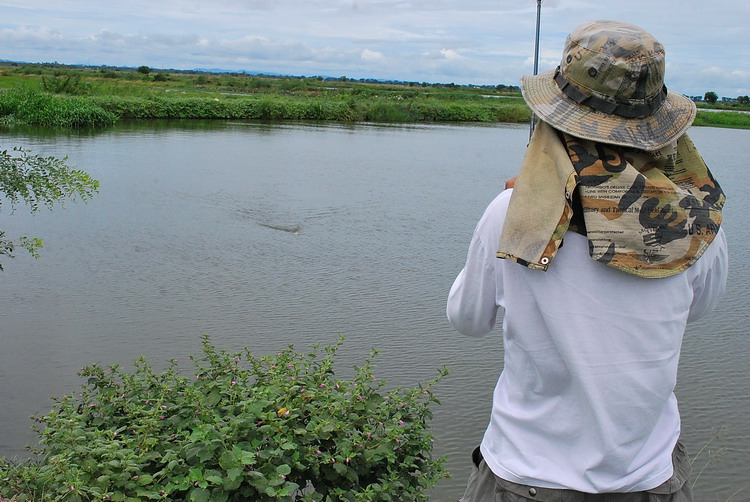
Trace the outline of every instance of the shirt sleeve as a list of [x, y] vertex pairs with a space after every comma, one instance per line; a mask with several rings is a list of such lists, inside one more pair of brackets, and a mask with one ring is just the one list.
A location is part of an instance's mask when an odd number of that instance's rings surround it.
[[726, 237], [724, 232], [721, 228], [704, 255], [697, 262], [703, 266], [693, 281], [694, 294], [688, 318], [689, 322], [704, 316], [712, 311], [724, 291], [728, 274], [728, 254]]
[[449, 320], [455, 329], [461, 334], [479, 337], [489, 334], [495, 326], [502, 295], [502, 287], [501, 266], [497, 263], [496, 252], [507, 206], [512, 190], [505, 190], [490, 205], [476, 227], [469, 248], [466, 263], [453, 284], [449, 293], [446, 312]]

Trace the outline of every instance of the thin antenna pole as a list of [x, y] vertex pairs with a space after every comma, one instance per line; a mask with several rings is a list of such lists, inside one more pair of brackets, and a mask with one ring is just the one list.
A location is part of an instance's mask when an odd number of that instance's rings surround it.
[[[539, 48], [540, 28], [540, 20], [541, 8], [542, 0], [536, 0], [537, 6], [536, 26], [535, 47], [534, 64], [533, 71], [533, 75], [538, 75]], [[535, 115], [532, 110], [530, 121], [530, 139], [533, 134], [535, 122]]]

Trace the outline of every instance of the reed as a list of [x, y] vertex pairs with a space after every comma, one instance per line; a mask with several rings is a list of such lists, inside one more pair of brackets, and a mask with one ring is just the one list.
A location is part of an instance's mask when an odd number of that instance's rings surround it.
[[750, 129], [750, 114], [746, 113], [726, 111], [718, 112], [712, 112], [698, 111], [695, 119], [692, 125], [699, 126], [724, 127], [733, 128]]
[[105, 110], [83, 97], [66, 97], [53, 95], [30, 89], [13, 89], [0, 94], [0, 120], [6, 123], [20, 123], [44, 126], [74, 128], [103, 126], [110, 125], [117, 121], [117, 116]]
[[[525, 122], [530, 113], [517, 92], [508, 86], [495, 87], [457, 86], [452, 84], [378, 83], [316, 77], [276, 77], [202, 73], [198, 74], [159, 71], [149, 76], [125, 69], [103, 68], [99, 71], [60, 66], [30, 65], [15, 66], [9, 65], [0, 71], [0, 93], [3, 88], [11, 90], [0, 97], [0, 120], [43, 125], [67, 125], [73, 127], [129, 119], [233, 119], [409, 122]], [[82, 116], [74, 120], [67, 116], [55, 117], [71, 106]], [[489, 100], [488, 96], [505, 98]], [[94, 111], [102, 115], [96, 119]]]
[[443, 100], [429, 99], [395, 100], [367, 97], [358, 98], [351, 96], [346, 99], [322, 97], [310, 97], [271, 95], [253, 95], [249, 96], [225, 96], [221, 98], [179, 97], [149, 97], [143, 98], [119, 96], [91, 97], [90, 101], [98, 107], [123, 119], [249, 119], [274, 120], [360, 121], [401, 123], [416, 122], [526, 122], [529, 118], [529, 109], [519, 103], [500, 103], [492, 101], [456, 103]]
[[[143, 75], [133, 70], [112, 68], [96, 70], [71, 67], [36, 65], [0, 66], [0, 122], [64, 127], [86, 127], [105, 126], [119, 120], [142, 119], [218, 119], [356, 121], [402, 123], [447, 122], [523, 123], [529, 121], [530, 113], [517, 88], [506, 86], [457, 86], [452, 84], [378, 83], [316, 77], [274, 77], [237, 74], [185, 73], [156, 70], [150, 75]], [[750, 115], [736, 112], [699, 112], [693, 125], [750, 129]]]

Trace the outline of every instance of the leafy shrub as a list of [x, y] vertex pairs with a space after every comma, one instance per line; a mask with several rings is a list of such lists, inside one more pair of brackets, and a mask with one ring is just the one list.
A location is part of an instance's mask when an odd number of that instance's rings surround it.
[[88, 380], [80, 393], [59, 399], [51, 412], [39, 419], [41, 461], [16, 464], [0, 460], [0, 496], [16, 496], [18, 500], [110, 500], [269, 501], [273, 500], [336, 501], [390, 501], [427, 500], [426, 490], [445, 475], [443, 458], [432, 458], [432, 439], [427, 424], [431, 416], [430, 405], [437, 402], [431, 387], [447, 373], [444, 369], [430, 384], [410, 390], [384, 390], [384, 382], [376, 382], [371, 365], [375, 350], [349, 381], [334, 374], [334, 356], [341, 343], [305, 355], [293, 351], [292, 347], [273, 355], [255, 357], [246, 349], [237, 355], [218, 350], [204, 337], [202, 358], [193, 360], [194, 370], [189, 378], [178, 370], [178, 361], [172, 360], [167, 370], [157, 375], [142, 357], [135, 364], [135, 372], [127, 375], [118, 367], [104, 368], [94, 364], [79, 371]]
[[81, 76], [77, 74], [67, 74], [64, 76], [56, 76], [48, 77], [42, 76], [42, 87], [45, 92], [56, 94], [83, 95], [88, 93], [90, 85], [84, 82], [81, 82]]

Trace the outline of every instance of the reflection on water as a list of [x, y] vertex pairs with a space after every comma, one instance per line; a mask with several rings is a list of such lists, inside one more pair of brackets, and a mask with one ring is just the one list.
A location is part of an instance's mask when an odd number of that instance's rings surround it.
[[[469, 468], [468, 452], [478, 443], [489, 416], [491, 393], [501, 368], [502, 350], [497, 336], [475, 341], [453, 333], [444, 316], [447, 291], [464, 261], [471, 232], [482, 211], [520, 164], [529, 134], [525, 126], [402, 126], [183, 121], [126, 124], [94, 132], [51, 134], [17, 128], [0, 132], [0, 147], [26, 146], [41, 154], [63, 156], [101, 181], [101, 193], [87, 205], [72, 204], [36, 215], [0, 213], [3, 228], [10, 236], [31, 232], [45, 239], [41, 260], [20, 256], [6, 264], [0, 296], [0, 455], [23, 455], [23, 444], [34, 441], [27, 416], [50, 409], [48, 396], [72, 392], [79, 384], [75, 372], [80, 366], [96, 361], [127, 364], [143, 353], [156, 363], [200, 352], [200, 334], [210, 333], [215, 344], [232, 350], [246, 346], [259, 353], [279, 350], [292, 343], [302, 348], [348, 336], [339, 358], [340, 371], [347, 372], [375, 347], [383, 351], [376, 364], [378, 375], [398, 386], [434, 378], [437, 367], [448, 366], [453, 372], [437, 389], [443, 403], [433, 419], [439, 455], [448, 455], [453, 478], [442, 483], [433, 500], [451, 501], [461, 496]], [[678, 390], [686, 443], [696, 453], [719, 426], [730, 426], [720, 444], [728, 447], [721, 461], [705, 468], [696, 490], [696, 500], [725, 500], [737, 489], [747, 486], [746, 468], [750, 445], [748, 376], [743, 355], [748, 353], [746, 284], [750, 271], [743, 257], [750, 255], [748, 229], [740, 224], [750, 203], [742, 188], [750, 146], [750, 131], [692, 129], [690, 134], [727, 193], [726, 224], [732, 252], [732, 281], [716, 312], [686, 335]]]

